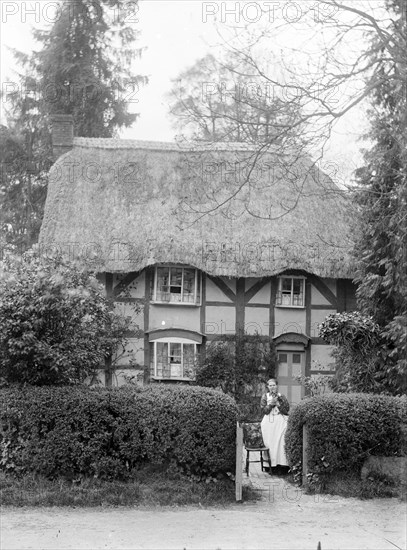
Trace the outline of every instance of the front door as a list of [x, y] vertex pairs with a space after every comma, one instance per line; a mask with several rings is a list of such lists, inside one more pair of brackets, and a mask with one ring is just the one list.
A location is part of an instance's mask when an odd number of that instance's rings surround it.
[[290, 409], [300, 402], [304, 395], [304, 389], [300, 381], [295, 379], [296, 376], [305, 376], [305, 353], [298, 351], [278, 351], [278, 357], [279, 363], [277, 371], [278, 375], [278, 380], [279, 392], [286, 396], [290, 404]]

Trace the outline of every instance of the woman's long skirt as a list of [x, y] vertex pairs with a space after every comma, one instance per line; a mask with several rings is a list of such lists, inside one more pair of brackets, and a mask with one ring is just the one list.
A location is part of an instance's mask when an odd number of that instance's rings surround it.
[[264, 443], [269, 449], [272, 468], [278, 465], [288, 466], [284, 447], [285, 441], [285, 435], [288, 416], [277, 413], [272, 410], [269, 414], [264, 416], [261, 423], [261, 429]]

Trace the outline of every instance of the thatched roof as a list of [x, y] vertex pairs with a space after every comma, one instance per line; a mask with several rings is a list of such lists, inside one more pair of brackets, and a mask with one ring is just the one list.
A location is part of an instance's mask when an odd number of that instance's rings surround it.
[[55, 246], [93, 261], [98, 270], [110, 272], [136, 271], [157, 263], [180, 263], [194, 266], [213, 275], [249, 277], [273, 275], [289, 269], [303, 270], [324, 277], [352, 278], [353, 272], [348, 253], [349, 245], [347, 215], [351, 206], [345, 195], [309, 159], [299, 158], [292, 151], [282, 155], [272, 151], [259, 155], [242, 144], [184, 144], [144, 142], [125, 140], [75, 138], [73, 150], [58, 159], [51, 171], [45, 212], [39, 242], [44, 247]]

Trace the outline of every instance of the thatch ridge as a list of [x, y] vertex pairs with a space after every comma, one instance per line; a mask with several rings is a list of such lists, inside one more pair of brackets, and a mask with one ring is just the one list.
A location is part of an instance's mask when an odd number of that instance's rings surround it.
[[[254, 144], [247, 144], [240, 142], [222, 142], [186, 141], [165, 142], [159, 141], [149, 141], [113, 138], [95, 138], [75, 137], [73, 141], [75, 147], [106, 149], [131, 149], [142, 150], [165, 151], [190, 152], [195, 151], [201, 152], [206, 151], [243, 152], [255, 152], [259, 148]], [[271, 146], [267, 148], [269, 152], [274, 150], [280, 154], [286, 155], [291, 153], [282, 152], [278, 149]]]
[[[351, 204], [344, 193], [308, 159], [298, 158], [287, 152], [284, 161], [269, 152], [261, 157], [254, 171], [250, 168], [255, 152], [240, 144], [186, 144], [182, 145], [124, 140], [75, 138], [73, 151], [59, 158], [52, 168], [43, 223], [40, 236], [40, 246], [57, 246], [70, 254], [85, 257], [98, 271], [117, 272], [137, 271], [158, 263], [179, 263], [196, 267], [210, 274], [234, 277], [270, 276], [291, 269], [301, 270], [325, 277], [352, 278], [353, 270], [349, 254], [349, 241], [347, 217]], [[226, 199], [235, 193], [233, 200]]]

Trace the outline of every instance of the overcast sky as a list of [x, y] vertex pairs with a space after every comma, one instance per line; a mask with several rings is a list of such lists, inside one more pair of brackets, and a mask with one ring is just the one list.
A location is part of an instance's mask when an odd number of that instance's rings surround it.
[[[134, 107], [141, 116], [133, 128], [123, 131], [120, 137], [144, 140], [173, 141], [175, 134], [167, 115], [168, 109], [164, 95], [170, 90], [171, 82], [179, 73], [208, 52], [216, 43], [218, 39], [214, 22], [216, 17], [218, 21], [229, 22], [236, 17], [227, 13], [227, 9], [236, 2], [202, 2], [198, 0], [141, 0], [138, 12], [128, 16], [141, 32], [139, 44], [146, 47], [141, 60], [135, 66], [135, 71], [149, 76], [150, 82], [148, 86], [137, 94], [138, 103]], [[3, 91], [7, 82], [16, 80], [13, 70], [14, 64], [13, 58], [8, 48], [16, 48], [29, 53], [35, 46], [31, 34], [33, 27], [44, 27], [55, 17], [53, 7], [56, 3], [48, 0], [33, 2], [2, 0], [1, 39], [2, 44], [1, 53], [2, 71], [1, 78]], [[343, 181], [348, 180], [352, 169], [360, 163], [359, 146], [357, 139], [363, 125], [363, 114], [353, 113], [338, 125], [334, 137], [326, 154], [326, 161], [337, 163]], [[273, 24], [278, 24], [278, 19], [289, 18], [310, 17], [309, 2], [302, 0], [298, 2], [275, 2], [273, 8]], [[256, 18], [256, 2], [239, 2], [240, 6], [254, 5], [246, 13], [249, 17]]]

